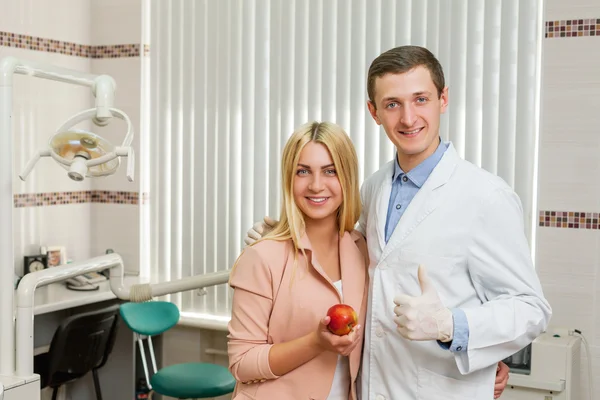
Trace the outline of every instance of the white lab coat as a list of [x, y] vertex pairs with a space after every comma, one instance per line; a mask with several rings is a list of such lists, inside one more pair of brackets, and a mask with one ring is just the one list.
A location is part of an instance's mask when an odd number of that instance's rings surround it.
[[[442, 400], [493, 399], [496, 363], [524, 347], [546, 329], [551, 315], [551, 308], [543, 296], [541, 285], [533, 267], [527, 240], [524, 234], [523, 215], [519, 198], [503, 180], [461, 159], [452, 144], [405, 211], [389, 241], [385, 243], [385, 225], [393, 171], [393, 161], [384, 166], [364, 183], [361, 192], [363, 207], [359, 228], [366, 235], [370, 258], [370, 300], [366, 318], [365, 339], [360, 386], [361, 399]], [[441, 348], [436, 341], [417, 342], [404, 339], [396, 330], [393, 298], [400, 293], [416, 296], [421, 293], [417, 277], [418, 264], [424, 264], [446, 308], [462, 308], [466, 314], [470, 332], [467, 352], [453, 352]]]

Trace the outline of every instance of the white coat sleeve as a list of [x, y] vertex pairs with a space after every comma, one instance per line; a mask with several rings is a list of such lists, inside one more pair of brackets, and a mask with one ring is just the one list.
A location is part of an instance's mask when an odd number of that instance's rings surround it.
[[366, 184], [362, 184], [360, 192], [361, 202], [361, 211], [359, 219], [357, 225], [355, 229], [359, 232], [366, 238], [367, 236], [366, 228], [368, 215], [367, 212], [368, 208], [367, 199], [367, 193], [366, 193], [368, 189]]
[[541, 285], [532, 263], [530, 249], [524, 233], [523, 214], [520, 199], [510, 188], [502, 188], [494, 191], [484, 203], [473, 227], [473, 241], [469, 247], [468, 268], [474, 287], [483, 304], [479, 306], [462, 308], [466, 315], [469, 328], [468, 352], [454, 353], [457, 365], [461, 373], [466, 374], [490, 366], [522, 349], [530, 343], [547, 328], [551, 315], [551, 307], [543, 295]]

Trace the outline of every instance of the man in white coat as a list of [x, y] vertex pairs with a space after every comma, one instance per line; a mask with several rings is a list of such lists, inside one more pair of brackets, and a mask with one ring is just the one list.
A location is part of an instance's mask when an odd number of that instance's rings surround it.
[[[498, 362], [520, 350], [547, 328], [551, 311], [533, 267], [527, 240], [524, 234], [523, 215], [519, 198], [503, 180], [460, 158], [451, 143], [442, 142], [439, 135], [440, 117], [448, 107], [448, 93], [441, 65], [429, 50], [416, 46], [402, 46], [390, 50], [377, 57], [370, 66], [367, 85], [369, 99], [367, 104], [372, 117], [384, 130], [396, 148], [396, 157], [365, 181], [361, 190], [363, 209], [358, 228], [366, 237], [371, 261], [369, 269], [370, 286], [360, 387], [360, 399], [476, 400], [496, 398], [502, 390], [494, 391], [494, 378]], [[247, 243], [259, 237], [269, 224], [257, 224], [248, 234]], [[500, 389], [507, 383], [501, 378]]]
[[442, 142], [439, 135], [440, 116], [448, 107], [448, 93], [441, 65], [426, 48], [402, 45], [378, 56], [370, 66], [367, 83], [370, 113], [396, 147], [397, 157], [366, 180], [361, 189], [363, 210], [358, 226], [367, 239], [370, 257], [370, 304], [366, 322], [361, 382], [361, 399], [491, 399], [496, 364], [529, 344], [547, 328], [551, 312], [532, 264], [530, 250], [524, 233], [523, 214], [519, 197], [502, 179], [460, 158], [451, 143]]

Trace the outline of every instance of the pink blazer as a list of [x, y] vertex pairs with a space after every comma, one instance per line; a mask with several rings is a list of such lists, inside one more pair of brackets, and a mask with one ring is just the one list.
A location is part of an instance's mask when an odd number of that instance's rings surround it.
[[[306, 259], [300, 251], [294, 275], [294, 252], [291, 240], [283, 242], [265, 240], [245, 249], [231, 278], [230, 285], [234, 288], [232, 317], [229, 324], [228, 349], [230, 370], [238, 382], [233, 398], [237, 400], [246, 399], [262, 400], [285, 399], [325, 399], [331, 388], [338, 355], [332, 352], [325, 352], [298, 368], [282, 376], [273, 375], [269, 365], [268, 356], [270, 348], [275, 344], [285, 342], [305, 335], [315, 330], [330, 306], [342, 302], [338, 292], [313, 255], [308, 237], [303, 236], [299, 245], [306, 250]], [[368, 290], [368, 256], [366, 243], [362, 235], [356, 231], [346, 232], [339, 242], [341, 272], [344, 303], [351, 305], [359, 313], [359, 323], [364, 327]], [[362, 346], [357, 346], [349, 358], [352, 385], [350, 399], [356, 399], [356, 378], [359, 370]]]

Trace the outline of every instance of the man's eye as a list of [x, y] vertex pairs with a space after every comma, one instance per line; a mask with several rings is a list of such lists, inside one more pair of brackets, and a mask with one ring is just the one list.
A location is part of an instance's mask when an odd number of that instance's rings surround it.
[[392, 102], [388, 104], [387, 103], [386, 108], [394, 108], [399, 104], [396, 102]]

